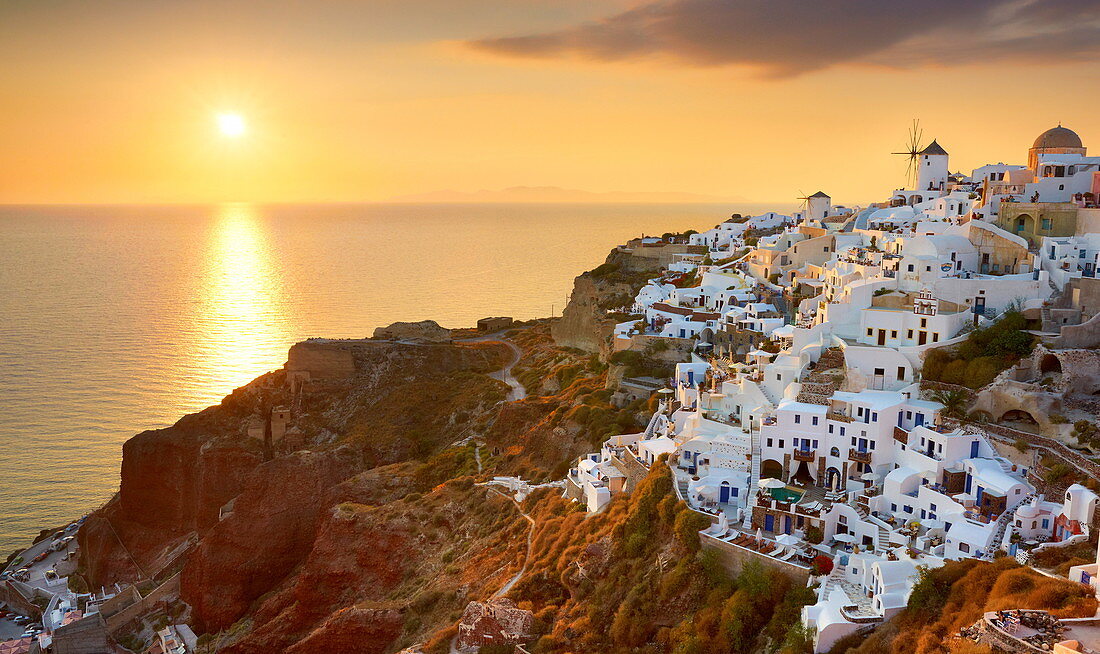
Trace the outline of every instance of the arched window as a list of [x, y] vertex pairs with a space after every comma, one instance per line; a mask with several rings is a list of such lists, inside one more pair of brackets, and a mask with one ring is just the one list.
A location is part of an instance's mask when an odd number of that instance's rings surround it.
[[830, 451], [830, 456], [837, 457], [841, 456], [840, 455], [839, 448], [835, 447], [832, 447]]

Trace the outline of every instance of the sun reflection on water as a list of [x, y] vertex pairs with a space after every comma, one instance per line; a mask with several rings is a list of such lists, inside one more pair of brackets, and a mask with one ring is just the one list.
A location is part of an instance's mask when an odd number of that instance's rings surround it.
[[199, 312], [196, 322], [195, 355], [201, 359], [207, 378], [204, 382], [211, 397], [215, 398], [252, 380], [256, 376], [279, 365], [271, 359], [274, 352], [285, 353], [285, 347], [293, 340], [287, 328], [289, 308], [284, 293], [277, 257], [265, 224], [254, 207], [245, 203], [219, 206], [206, 246]]

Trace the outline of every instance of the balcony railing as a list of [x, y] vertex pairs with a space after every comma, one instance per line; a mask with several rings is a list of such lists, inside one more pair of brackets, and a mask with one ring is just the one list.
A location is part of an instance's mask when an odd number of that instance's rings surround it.
[[868, 464], [871, 462], [872, 455], [870, 451], [861, 451], [854, 448], [849, 448], [849, 460], [856, 462]]
[[893, 430], [893, 435], [894, 439], [904, 444], [908, 444], [908, 432], [900, 427], [895, 426]]
[[793, 453], [793, 458], [795, 461], [808, 462], [813, 462], [816, 457], [816, 450], [806, 449], [796, 449]]
[[851, 417], [843, 413], [834, 411], [827, 411], [827, 419], [839, 421], [849, 423], [852, 421]]

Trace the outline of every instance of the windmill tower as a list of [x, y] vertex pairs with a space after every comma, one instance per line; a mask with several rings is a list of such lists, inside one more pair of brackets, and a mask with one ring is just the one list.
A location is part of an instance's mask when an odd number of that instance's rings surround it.
[[799, 191], [801, 195], [797, 198], [803, 202], [798, 206], [803, 218], [806, 223], [815, 222], [822, 222], [831, 208], [831, 197], [821, 191], [808, 196]]
[[920, 151], [918, 165], [919, 169], [916, 190], [929, 191], [942, 191], [946, 190], [949, 174], [948, 161], [949, 155], [934, 139], [929, 145]]
[[891, 153], [908, 157], [906, 172], [906, 184], [907, 188], [915, 190], [917, 187], [918, 177], [918, 173], [920, 166], [920, 154], [923, 149], [920, 143], [923, 136], [923, 132], [920, 128], [918, 119], [914, 119], [909, 130], [909, 137], [903, 151]]

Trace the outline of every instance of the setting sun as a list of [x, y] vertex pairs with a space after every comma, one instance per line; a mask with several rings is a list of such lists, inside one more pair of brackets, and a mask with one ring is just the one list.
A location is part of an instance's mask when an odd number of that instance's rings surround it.
[[233, 113], [222, 113], [217, 116], [217, 122], [220, 132], [225, 136], [235, 138], [242, 136], [246, 130], [246, 125], [244, 119], [241, 115]]

